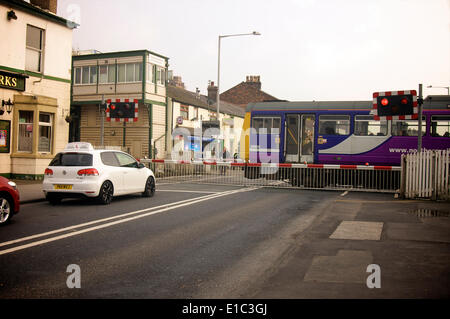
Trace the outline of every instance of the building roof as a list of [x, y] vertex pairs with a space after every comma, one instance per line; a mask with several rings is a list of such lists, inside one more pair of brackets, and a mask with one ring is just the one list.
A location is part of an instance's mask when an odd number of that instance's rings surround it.
[[125, 57], [136, 56], [142, 56], [147, 53], [148, 54], [154, 55], [161, 58], [167, 60], [165, 61], [169, 60], [169, 58], [157, 53], [147, 50], [143, 50], [121, 51], [114, 52], [96, 53], [88, 54], [76, 55], [72, 55], [72, 59], [75, 60], [88, 60], [92, 59], [113, 58]]
[[[217, 111], [217, 107], [216, 103], [209, 100], [207, 96], [198, 94], [172, 85], [167, 85], [167, 96], [180, 103], [184, 104], [198, 107], [211, 110], [211, 111], [215, 112]], [[241, 107], [225, 101], [220, 101], [220, 113], [222, 113], [240, 117], [244, 117], [245, 113]]]
[[221, 101], [226, 101], [240, 106], [244, 108], [250, 103], [259, 102], [279, 100], [277, 98], [265, 92], [260, 89], [260, 82], [259, 87], [254, 83], [246, 81], [239, 84], [220, 94]]
[[44, 10], [34, 5], [29, 3], [22, 0], [0, 0], [0, 4], [2, 4], [8, 7], [17, 9], [22, 10], [28, 13], [33, 15], [65, 26], [71, 29], [73, 29], [79, 26], [77, 23], [70, 21], [55, 14], [49, 11]]

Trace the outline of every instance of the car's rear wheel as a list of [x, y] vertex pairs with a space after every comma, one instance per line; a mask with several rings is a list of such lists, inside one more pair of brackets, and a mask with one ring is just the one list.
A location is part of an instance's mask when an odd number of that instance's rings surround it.
[[12, 217], [12, 204], [10, 199], [3, 195], [0, 195], [0, 225], [6, 224]]
[[154, 195], [155, 191], [155, 181], [153, 177], [151, 176], [147, 179], [144, 192], [141, 194], [145, 197], [151, 197]]
[[60, 203], [62, 199], [61, 197], [55, 194], [47, 194], [46, 196], [47, 202], [48, 200], [51, 205], [56, 205]]
[[102, 204], [106, 205], [111, 203], [113, 196], [113, 192], [114, 192], [113, 188], [113, 184], [109, 181], [105, 181], [102, 185], [100, 189], [99, 196], [98, 194], [97, 200]]

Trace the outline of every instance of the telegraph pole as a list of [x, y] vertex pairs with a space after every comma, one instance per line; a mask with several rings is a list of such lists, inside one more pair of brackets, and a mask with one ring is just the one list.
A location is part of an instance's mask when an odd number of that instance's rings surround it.
[[419, 153], [421, 152], [422, 148], [422, 118], [423, 110], [422, 106], [423, 102], [422, 89], [422, 84], [419, 84], [419, 89], [417, 102], [418, 104], [418, 118], [419, 116], [418, 123], [419, 124], [418, 131], [418, 145], [417, 149]]

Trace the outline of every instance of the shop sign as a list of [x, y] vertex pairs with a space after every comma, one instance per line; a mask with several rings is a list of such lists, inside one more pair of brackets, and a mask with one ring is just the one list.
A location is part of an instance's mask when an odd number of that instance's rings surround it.
[[23, 75], [11, 73], [3, 71], [0, 71], [0, 87], [3, 88], [11, 89], [21, 91], [25, 91], [26, 78], [29, 77]]

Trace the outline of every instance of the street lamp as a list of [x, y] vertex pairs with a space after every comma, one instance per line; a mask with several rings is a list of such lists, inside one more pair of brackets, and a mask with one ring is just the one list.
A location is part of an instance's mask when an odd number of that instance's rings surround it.
[[450, 94], [450, 87], [448, 86], [443, 86], [445, 87], [439, 86], [434, 86], [430, 85], [426, 87], [429, 88], [443, 88], [447, 89], [448, 93], [449, 96]]
[[253, 33], [237, 34], [223, 35], [219, 35], [218, 40], [218, 65], [217, 86], [217, 94], [216, 98], [217, 104], [217, 117], [219, 121], [219, 129], [220, 127], [220, 58], [221, 40], [222, 38], [231, 37], [243, 36], [252, 35], [261, 35], [259, 32], [255, 31], [251, 32]]

